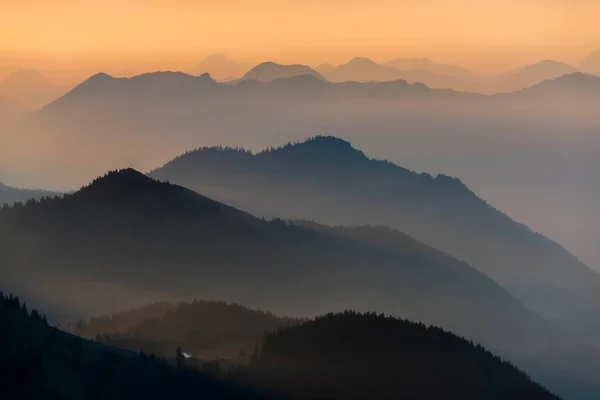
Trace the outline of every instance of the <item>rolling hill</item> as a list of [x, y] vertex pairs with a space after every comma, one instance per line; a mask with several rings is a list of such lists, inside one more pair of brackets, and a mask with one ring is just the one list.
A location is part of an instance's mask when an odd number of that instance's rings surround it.
[[[46, 309], [65, 315], [94, 315], [135, 307], [151, 301], [193, 298], [218, 299], [273, 311], [281, 315], [302, 316], [315, 315], [332, 310], [355, 309], [359, 311], [375, 310], [439, 326], [480, 342], [498, 354], [509, 359], [560, 394], [578, 394], [575, 398], [585, 399], [600, 392], [589, 372], [600, 368], [600, 357], [595, 350], [569, 338], [526, 309], [495, 282], [468, 265], [398, 232], [375, 227], [351, 230], [291, 224], [276, 219], [268, 222], [178, 186], [153, 180], [131, 169], [110, 172], [74, 194], [0, 210], [0, 236], [7, 238], [0, 245], [3, 261], [0, 278], [11, 291], [20, 291], [31, 301], [45, 304]], [[443, 188], [462, 188], [454, 179], [438, 178]], [[331, 184], [326, 170], [319, 169], [325, 185]], [[327, 151], [311, 161], [314, 171]], [[245, 158], [238, 152], [231, 152], [235, 157]], [[295, 185], [304, 184], [300, 175]], [[345, 205], [338, 201], [340, 213]], [[296, 157], [286, 153], [289, 161]], [[432, 190], [425, 185], [420, 190]]]
[[35, 310], [29, 312], [24, 304], [16, 297], [3, 295], [0, 291], [0, 388], [3, 399], [11, 400], [60, 399], [127, 399], [134, 398], [157, 399], [185, 399], [199, 397], [219, 399], [257, 399], [261, 397], [252, 392], [197, 371], [176, 369], [165, 360], [151, 355], [120, 350], [89, 341], [48, 326], [46, 320]]
[[43, 190], [21, 189], [10, 187], [0, 183], [0, 206], [6, 204], [10, 205], [16, 202], [25, 202], [31, 199], [39, 199], [43, 197], [49, 196], [54, 197], [60, 194], [56, 192], [47, 191]]
[[163, 356], [171, 356], [174, 348], [181, 347], [196, 358], [206, 360], [238, 358], [240, 354], [250, 356], [255, 348], [261, 344], [264, 334], [282, 327], [298, 324], [302, 319], [278, 317], [274, 314], [251, 309], [240, 305], [214, 301], [195, 301], [185, 303], [153, 303], [140, 308], [105, 316], [94, 317], [86, 321], [80, 321], [71, 327], [74, 333], [115, 347], [127, 349], [137, 352], [141, 350]]
[[495, 92], [501, 92], [506, 93], [519, 90], [537, 85], [544, 81], [559, 78], [565, 75], [574, 74], [580, 71], [573, 66], [553, 60], [544, 60], [501, 75], [494, 78], [492, 84]]
[[320, 80], [326, 81], [326, 79], [320, 74], [308, 66], [298, 64], [290, 65], [284, 65], [273, 62], [264, 62], [254, 67], [244, 74], [241, 80], [247, 80], [251, 79], [266, 83], [274, 81], [283, 78], [289, 78], [306, 75], [312, 76]]
[[281, 329], [265, 336], [259, 355], [248, 367], [249, 381], [271, 393], [291, 399], [311, 398], [446, 399], [559, 399], [548, 391], [530, 380], [525, 374], [485, 350], [438, 328], [426, 326], [375, 314], [346, 313], [329, 314], [297, 326]]

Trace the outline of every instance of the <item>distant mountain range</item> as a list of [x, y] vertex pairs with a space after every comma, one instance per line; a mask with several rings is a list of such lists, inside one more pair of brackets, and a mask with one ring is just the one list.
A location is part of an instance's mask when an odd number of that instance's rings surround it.
[[[413, 172], [388, 162], [368, 158], [345, 141], [334, 137], [316, 137], [307, 141], [253, 154], [244, 150], [203, 148], [184, 154], [149, 174], [153, 177], [182, 185], [258, 215], [308, 219], [326, 223], [351, 225], [372, 224], [388, 225], [401, 230], [424, 242], [466, 261], [502, 284], [528, 307], [545, 317], [555, 319], [571, 312], [594, 308], [600, 305], [600, 276], [556, 243], [520, 224], [481, 200], [459, 180], [443, 175], [433, 176]], [[570, 330], [573, 321], [562, 325]], [[590, 334], [589, 340], [600, 342]]]
[[[199, 67], [194, 70], [194, 74], [209, 73], [219, 80], [236, 82], [247, 79], [253, 79], [263, 82], [270, 82], [280, 78], [287, 78], [304, 75], [310, 75], [322, 80], [333, 82], [384, 82], [398, 80], [403, 80], [413, 83], [422, 83], [432, 88], [437, 88], [488, 94], [499, 93], [506, 93], [530, 87], [549, 79], [554, 79], [564, 75], [580, 72], [577, 68], [554, 60], [546, 60], [492, 77], [483, 77], [468, 70], [454, 65], [437, 63], [426, 58], [417, 58], [397, 59], [381, 64], [364, 57], [355, 57], [348, 62], [337, 66], [323, 64], [313, 69], [305, 65], [284, 65], [271, 62], [262, 63], [249, 70], [229, 60], [222, 54], [216, 54], [207, 58]], [[593, 59], [593, 54], [585, 62], [581, 65], [591, 65]], [[591, 69], [581, 67], [586, 71]], [[223, 79], [225, 74], [229, 79]], [[238, 79], [233, 78], [242, 76]]]
[[[351, 59], [348, 63], [327, 69], [323, 74], [329, 81], [336, 82], [382, 82], [398, 80], [404, 80], [413, 83], [423, 83], [432, 88], [440, 88], [467, 91], [477, 91], [477, 87], [469, 81], [460, 81], [459, 79], [426, 69], [420, 68], [400, 69], [391, 65], [399, 65], [404, 64], [405, 68], [413, 65], [411, 64], [419, 65], [419, 63], [401, 60], [397, 60], [391, 64], [380, 65], [367, 58], [359, 58]], [[432, 70], [440, 70], [439, 65], [434, 63], [428, 64], [425, 62], [423, 66], [433, 66]]]
[[[271, 310], [284, 315], [311, 315], [341, 309], [373, 310], [441, 326], [480, 342], [516, 363], [559, 394], [578, 394], [572, 398], [586, 399], [600, 390], [594, 383], [595, 372], [600, 366], [600, 354], [561, 333], [529, 311], [491, 279], [468, 265], [396, 231], [377, 227], [333, 228], [310, 224], [295, 225], [278, 220], [267, 222], [178, 186], [156, 181], [130, 169], [110, 173], [72, 195], [0, 211], [0, 249], [4, 262], [0, 272], [0, 279], [9, 290], [17, 290], [31, 301], [43, 303], [47, 309], [80, 314], [115, 311], [153, 300], [193, 297], [216, 298]], [[415, 192], [399, 202], [420, 201], [419, 195], [440, 191], [452, 195], [444, 201], [458, 204], [473, 197], [458, 181], [445, 177], [421, 181], [404, 171], [402, 176], [414, 185]], [[308, 174], [326, 166], [331, 151], [339, 142], [327, 144], [305, 167]], [[301, 175], [283, 190], [294, 187], [296, 195], [308, 189], [309, 182]], [[294, 147], [289, 147], [290, 153], [272, 152], [275, 161], [282, 155], [290, 162], [302, 161]], [[339, 165], [354, 168], [354, 153], [344, 153]], [[327, 168], [322, 170], [320, 185], [331, 186], [331, 174]], [[394, 175], [396, 168], [383, 163], [374, 168]], [[336, 214], [345, 213], [348, 204], [339, 197]], [[348, 176], [337, 175], [341, 185], [348, 181]], [[480, 216], [481, 206], [474, 205], [473, 213]], [[244, 159], [244, 153], [232, 152], [233, 157]], [[305, 201], [298, 211], [307, 209], [311, 204]], [[377, 193], [372, 188], [363, 193]], [[290, 170], [282, 167], [281, 175]], [[471, 247], [481, 246], [475, 240]], [[358, 184], [360, 174], [353, 181]]]
[[[514, 120], [521, 114], [549, 113], [547, 105], [553, 106], [552, 115], [570, 110], [591, 112], [600, 101], [600, 95], [590, 90], [600, 78], [584, 75], [574, 79], [576, 84], [567, 79], [557, 81], [555, 85], [544, 85], [543, 95], [535, 95], [537, 89], [501, 96], [486, 96], [429, 88], [422, 84], [412, 84], [402, 81], [359, 83], [331, 83], [309, 75], [281, 78], [265, 83], [250, 78], [233, 84], [217, 83], [210, 75], [192, 76], [177, 72], [159, 72], [127, 78], [114, 78], [105, 74], [97, 74], [6, 132], [11, 139], [5, 146], [6, 154], [0, 162], [7, 168], [37, 178], [21, 182], [24, 186], [41, 186], [49, 179], [61, 182], [57, 189], [69, 190], [110, 168], [134, 165], [143, 169], [149, 169], [178, 153], [202, 143], [220, 143], [225, 136], [229, 144], [257, 142], [251, 137], [256, 137], [261, 146], [298, 138], [321, 130], [346, 132], [378, 126], [400, 133], [426, 125], [429, 132], [452, 129], [485, 114], [492, 125]], [[451, 107], [461, 117], [439, 124]], [[427, 118], [425, 122], [409, 122], [424, 116], [421, 110], [427, 110], [438, 118]], [[36, 162], [25, 163], [17, 154], [29, 154]], [[69, 158], [65, 157], [63, 142], [78, 151], [68, 152]], [[78, 169], [70, 168], [77, 158]]]

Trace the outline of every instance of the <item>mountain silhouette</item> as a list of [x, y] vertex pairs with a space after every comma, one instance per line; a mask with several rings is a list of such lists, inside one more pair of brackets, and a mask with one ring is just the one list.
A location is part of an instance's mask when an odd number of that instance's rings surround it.
[[247, 66], [238, 63], [231, 60], [221, 53], [214, 53], [205, 58], [200, 64], [193, 69], [192, 74], [195, 75], [200, 75], [207, 73], [219, 81], [229, 81], [241, 78], [249, 69]]
[[324, 76], [325, 76], [330, 72], [336, 68], [332, 65], [328, 63], [323, 63], [325, 64], [321, 64], [316, 67], [315, 66], [315, 71], [319, 73]]
[[244, 74], [241, 80], [253, 79], [262, 82], [270, 82], [282, 78], [289, 78], [304, 75], [310, 75], [323, 81], [327, 80], [323, 76], [314, 70], [307, 66], [298, 64], [290, 65], [284, 65], [271, 62], [264, 62], [254, 67]]
[[361, 314], [348, 311], [343, 313], [326, 315], [300, 325], [281, 329], [266, 335], [258, 355], [248, 368], [250, 380], [267, 390], [272, 388], [274, 393], [284, 394], [286, 398], [369, 398], [388, 399], [397, 398], [418, 399], [559, 399], [513, 366], [482, 348], [438, 328], [426, 326], [375, 314]]
[[410, 71], [419, 70], [454, 78], [455, 79], [463, 81], [476, 81], [481, 79], [481, 77], [469, 70], [455, 65], [439, 63], [433, 61], [428, 58], [398, 58], [384, 63], [385, 66], [391, 67], [403, 71]]
[[[267, 222], [178, 186], [153, 180], [134, 170], [128, 169], [109, 173], [73, 194], [3, 209], [0, 213], [0, 234], [5, 238], [0, 245], [4, 263], [0, 271], [0, 278], [9, 290], [18, 290], [33, 301], [41, 302], [56, 313], [85, 315], [111, 312], [137, 306], [150, 301], [201, 297], [235, 302], [292, 316], [316, 315], [330, 310], [353, 309], [361, 311], [376, 310], [439, 326], [480, 342], [500, 355], [508, 358], [559, 393], [579, 392], [582, 399], [598, 392], [588, 374], [600, 367], [600, 354], [562, 334], [524, 307], [495, 282], [468, 265], [398, 232], [384, 228], [331, 228], [301, 224], [291, 224], [277, 219]], [[441, 187], [456, 193], [453, 202], [470, 193], [459, 181], [441, 176], [420, 189], [428, 191]], [[320, 185], [341, 188], [323, 170]], [[288, 157], [302, 160], [291, 145]], [[243, 156], [238, 151], [222, 150], [241, 160]], [[305, 186], [307, 181], [298, 174], [297, 187]], [[355, 155], [349, 152], [344, 162], [350, 166]], [[348, 205], [338, 199], [339, 213]], [[324, 164], [323, 155], [312, 161]], [[395, 169], [383, 164], [375, 169]], [[304, 202], [305, 209], [314, 207], [310, 202]], [[98, 294], [111, 292], [110, 299]], [[337, 141], [328, 141], [335, 148]]]
[[[543, 116], [548, 128], [530, 125], [518, 137], [530, 144], [545, 132], [558, 130], [567, 124], [551, 124], [555, 117], [588, 124], [585, 129], [593, 130], [594, 114], [587, 99], [560, 106], [560, 101], [553, 100], [550, 111], [546, 99], [527, 100], [519, 95], [505, 97], [507, 108], [494, 97], [432, 89], [423, 84], [410, 84], [404, 81], [365, 83], [331, 83], [305, 77], [280, 78], [268, 83], [247, 80], [234, 84], [218, 84], [208, 74], [197, 77], [176, 73], [162, 72], [126, 79], [112, 78], [104, 74], [96, 75], [7, 132], [12, 139], [5, 147], [8, 154], [35, 154], [35, 163], [26, 162], [22, 157], [3, 157], [3, 167], [15, 171], [27, 171], [32, 180], [20, 183], [29, 186], [45, 186], [49, 180], [55, 181], [56, 189], [69, 190], [112, 168], [134, 165], [139, 169], [148, 170], [170, 158], [202, 143], [222, 143], [225, 137], [227, 142], [262, 147], [291, 140], [325, 129], [357, 136], [373, 128], [372, 135], [382, 138], [384, 132], [401, 132], [395, 139], [384, 133], [386, 140], [393, 142], [412, 132], [424, 132], [419, 137], [441, 135], [451, 131], [474, 143], [482, 140], [471, 140], [474, 134], [481, 138], [476, 122], [485, 117], [490, 124], [486, 134], [500, 141], [509, 141], [501, 127], [520, 123], [524, 115], [535, 113]], [[584, 120], [568, 112], [590, 108], [591, 117]], [[66, 159], [63, 143], [70, 143], [70, 150]], [[460, 118], [449, 116], [450, 106]], [[445, 151], [440, 163], [448, 157]], [[512, 149], [516, 144], [512, 143], [506, 145]], [[85, 167], [72, 168], [74, 164]]]
[[547, 80], [555, 79], [562, 76], [579, 72], [576, 68], [567, 64], [552, 60], [545, 60], [534, 64], [523, 67], [519, 69], [496, 77], [493, 84], [496, 92], [509, 92], [533, 86]]
[[[466, 261], [502, 284], [528, 307], [545, 317], [553, 319], [570, 311], [593, 308], [600, 305], [600, 276], [556, 243], [522, 225], [483, 201], [458, 179], [442, 175], [419, 174], [385, 161], [371, 159], [345, 141], [334, 137], [316, 137], [306, 141], [254, 154], [246, 151], [224, 151], [212, 148], [201, 148], [178, 157], [150, 174], [154, 177], [177, 183], [258, 215], [309, 219], [331, 224], [359, 225], [366, 224], [380, 224], [395, 227], [424, 242]], [[571, 324], [563, 324], [564, 329], [571, 329]]]
[[466, 91], [477, 91], [477, 86], [469, 82], [463, 82], [453, 77], [444, 75], [424, 69], [415, 68], [411, 69], [403, 70], [396, 68], [388, 64], [384, 65], [378, 64], [367, 58], [358, 57], [351, 60], [347, 63], [334, 68], [329, 69], [323, 73], [326, 78], [333, 82], [384, 82], [398, 80], [404, 80], [413, 83], [423, 83], [431, 88], [452, 89]]
[[330, 81], [339, 82], [344, 82], [351, 81], [355, 82], [384, 81], [391, 81], [400, 79], [400, 75], [399, 71], [393, 68], [382, 66], [367, 58], [361, 57], [356, 57], [349, 61], [348, 63], [340, 65], [334, 69], [328, 72], [327, 77]]
[[[577, 101], [589, 101], [595, 103], [600, 101], [600, 77], [582, 73], [573, 73], [560, 76], [558, 78], [546, 80], [534, 86], [512, 93], [512, 97], [552, 100], [559, 102], [563, 102], [568, 100]], [[506, 95], [497, 95], [502, 98], [506, 98]]]
[[600, 48], [592, 53], [583, 60], [580, 65], [581, 70], [596, 75], [600, 75]]
[[0, 82], [0, 95], [13, 99], [31, 108], [40, 108], [58, 96], [57, 90], [53, 85], [40, 71], [33, 70], [20, 69], [9, 74], [4, 80]]

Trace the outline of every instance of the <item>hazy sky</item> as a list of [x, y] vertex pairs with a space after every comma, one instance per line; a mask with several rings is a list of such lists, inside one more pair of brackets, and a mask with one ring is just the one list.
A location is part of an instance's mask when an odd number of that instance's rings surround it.
[[552, 58], [574, 63], [600, 45], [600, 0], [305, 0], [301, 1], [269, 0], [0, 0], [0, 63], [36, 63], [50, 69], [67, 64], [73, 67], [141, 69], [189, 67], [212, 51], [221, 51], [236, 59], [249, 62], [272, 59], [282, 62], [301, 62], [314, 65], [323, 62], [339, 63], [355, 55], [369, 56], [379, 61], [402, 56], [427, 56], [436, 60], [458, 63], [483, 73], [496, 72], [541, 59]]

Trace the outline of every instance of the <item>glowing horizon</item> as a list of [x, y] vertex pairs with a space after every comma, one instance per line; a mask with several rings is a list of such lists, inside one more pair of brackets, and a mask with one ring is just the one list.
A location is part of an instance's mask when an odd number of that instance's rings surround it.
[[403, 57], [427, 57], [437, 61], [457, 64], [483, 74], [496, 73], [545, 59], [554, 59], [576, 65], [588, 54], [600, 46], [600, 27], [596, 23], [596, 16], [600, 14], [600, 3], [589, 0], [491, 0], [484, 3], [472, 0], [403, 0], [393, 1], [341, 0], [296, 2], [268, 0], [243, 1], [185, 0], [176, 1], [158, 0], [103, 1], [55, 0], [44, 2], [25, 2], [13, 0], [0, 0], [0, 66], [13, 63], [58, 70], [70, 66], [71, 70], [131, 69], [135, 72], [159, 69], [184, 69], [192, 67], [210, 53], [221, 52], [233, 59], [249, 65], [266, 60], [288, 63], [301, 63], [313, 66], [326, 62], [340, 64], [355, 56], [365, 56], [380, 61]]

